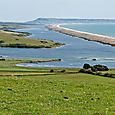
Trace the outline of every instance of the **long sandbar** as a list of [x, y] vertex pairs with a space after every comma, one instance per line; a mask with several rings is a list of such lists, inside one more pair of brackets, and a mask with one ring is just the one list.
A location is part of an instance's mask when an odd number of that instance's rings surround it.
[[108, 36], [101, 35], [99, 34], [95, 34], [87, 32], [80, 31], [67, 28], [63, 27], [62, 27], [59, 25], [48, 25], [48, 28], [51, 30], [59, 32], [65, 34], [72, 36], [73, 36], [85, 39], [90, 41], [94, 41], [99, 42], [105, 44], [112, 45], [110, 46], [115, 46], [115, 38]]

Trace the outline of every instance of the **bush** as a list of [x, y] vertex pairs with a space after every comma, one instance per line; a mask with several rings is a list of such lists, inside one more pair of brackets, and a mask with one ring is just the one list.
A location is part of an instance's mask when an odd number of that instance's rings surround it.
[[97, 68], [96, 68], [92, 66], [91, 69], [93, 72], [97, 72]]
[[0, 40], [0, 43], [4, 43], [4, 41], [2, 40]]
[[50, 72], [54, 72], [53, 68], [52, 70], [51, 68]]
[[80, 69], [79, 72], [81, 73], [85, 73], [85, 69]]
[[62, 73], [67, 71], [65, 70], [61, 70]]
[[83, 68], [86, 69], [88, 69], [92, 67], [88, 64], [84, 64]]
[[0, 58], [0, 61], [5, 61], [5, 59], [4, 58]]
[[102, 73], [101, 72], [97, 72], [96, 75], [101, 76], [102, 76]]
[[93, 74], [93, 71], [90, 69], [80, 69], [79, 71], [80, 73], [84, 73]]
[[96, 71], [108, 71], [109, 70], [107, 66], [101, 65], [96, 65], [92, 67], [98, 70]]
[[104, 77], [113, 77], [113, 75], [108, 73], [106, 73], [105, 72]]
[[88, 71], [87, 69], [85, 73], [92, 74], [93, 74], [93, 71], [90, 69], [88, 69]]
[[39, 41], [42, 43], [48, 43], [48, 41]]

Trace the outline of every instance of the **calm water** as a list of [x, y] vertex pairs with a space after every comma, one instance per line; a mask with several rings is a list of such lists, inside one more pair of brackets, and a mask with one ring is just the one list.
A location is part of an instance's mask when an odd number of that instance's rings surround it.
[[[81, 38], [73, 37], [59, 33], [47, 30], [43, 25], [38, 25], [37, 27], [29, 29], [24, 30], [24, 29], [19, 31], [26, 31], [32, 33], [32, 36], [29, 37], [38, 38], [48, 39], [52, 40], [65, 43], [66, 45], [62, 47], [54, 49], [27, 49], [9, 48], [0, 48], [0, 55], [9, 56], [7, 57], [26, 58], [46, 58], [44, 59], [51, 58], [60, 58], [64, 60], [61, 62], [39, 63], [41, 64], [20, 64], [25, 66], [40, 67], [83, 67], [81, 66], [85, 63], [96, 64], [104, 64], [112, 68], [113, 67], [115, 67], [115, 47], [113, 47], [90, 41], [79, 39]], [[65, 25], [65, 27], [67, 27], [80, 30], [85, 31], [102, 34], [111, 36], [115, 36], [115, 24], [78, 24], [74, 25]], [[97, 59], [97, 61], [92, 61], [93, 57]]]
[[76, 30], [77, 28], [77, 30], [89, 32], [99, 34], [110, 36], [111, 36], [115, 37], [115, 23], [106, 23], [108, 24], [102, 23], [104, 24], [98, 23], [99, 24], [94, 23], [90, 24], [85, 23], [83, 24], [77, 24], [69, 25], [65, 25], [65, 27], [75, 29]]

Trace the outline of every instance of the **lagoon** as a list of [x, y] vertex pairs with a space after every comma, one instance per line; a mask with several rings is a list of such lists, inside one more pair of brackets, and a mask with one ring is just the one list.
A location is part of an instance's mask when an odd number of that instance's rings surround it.
[[[103, 44], [91, 41], [84, 40], [76, 37], [73, 37], [56, 32], [52, 31], [49, 31], [46, 27], [45, 29], [45, 25], [38, 25], [32, 28], [17, 30], [20, 31], [24, 31], [32, 33], [31, 37], [30, 35], [29, 37], [46, 39], [61, 42], [66, 44], [65, 46], [57, 48], [49, 49], [30, 49], [22, 48], [24, 49], [12, 48], [0, 48], [0, 55], [2, 55], [15, 58], [46, 58], [44, 59], [51, 58], [60, 58], [64, 60], [61, 62], [52, 62], [33, 64], [20, 64], [20, 66], [37, 67], [63, 67], [74, 68], [83, 67], [81, 66], [85, 63], [94, 64], [102, 64], [106, 65], [111, 68], [114, 68], [115, 66], [115, 47], [114, 47], [107, 45], [103, 45]], [[107, 23], [100, 24], [102, 23], [85, 23], [81, 24], [72, 24], [64, 25], [64, 27], [67, 27], [73, 29], [78, 29], [76, 30], [91, 32], [106, 35], [110, 36], [115, 37], [115, 24], [109, 23], [105, 24]], [[91, 60], [93, 59], [96, 59], [96, 61]]]

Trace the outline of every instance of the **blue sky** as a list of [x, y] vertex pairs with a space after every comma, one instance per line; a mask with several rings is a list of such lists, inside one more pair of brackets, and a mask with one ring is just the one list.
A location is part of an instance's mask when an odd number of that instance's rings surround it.
[[0, 0], [0, 21], [26, 21], [35, 19], [39, 17], [50, 17], [67, 18], [104, 18], [115, 19], [114, 10], [115, 12], [115, 0]]

